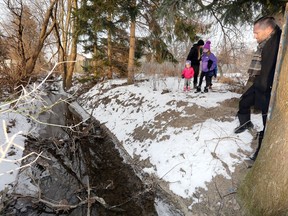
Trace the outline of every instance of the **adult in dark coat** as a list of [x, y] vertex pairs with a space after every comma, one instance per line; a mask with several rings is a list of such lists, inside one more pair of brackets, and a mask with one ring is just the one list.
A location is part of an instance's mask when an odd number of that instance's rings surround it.
[[258, 43], [257, 51], [254, 54], [248, 71], [249, 75], [249, 78], [246, 86], [246, 90], [241, 97], [239, 103], [239, 110], [237, 114], [240, 124], [240, 126], [235, 129], [234, 133], [240, 133], [254, 126], [250, 120], [251, 107], [254, 106], [255, 109], [261, 110], [262, 114], [263, 126], [263, 130], [259, 134], [258, 147], [251, 159], [255, 160], [258, 154], [261, 145], [265, 130], [266, 122], [270, 99], [276, 64], [281, 34], [281, 30], [275, 21], [273, 17], [263, 17], [254, 22], [254, 36]]
[[192, 61], [191, 62], [191, 66], [192, 66], [194, 70], [193, 87], [196, 88], [197, 88], [198, 82], [199, 69], [201, 58], [201, 48], [203, 47], [204, 43], [204, 41], [200, 39], [197, 43], [192, 46], [186, 60]]

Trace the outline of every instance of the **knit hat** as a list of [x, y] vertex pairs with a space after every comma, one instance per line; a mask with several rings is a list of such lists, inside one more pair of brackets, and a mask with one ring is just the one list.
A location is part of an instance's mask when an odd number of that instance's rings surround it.
[[200, 39], [197, 43], [198, 46], [203, 46], [204, 45], [204, 41]]
[[184, 64], [188, 64], [191, 65], [191, 61], [190, 60], [186, 60], [186, 63]]
[[211, 42], [209, 40], [207, 42], [206, 40], [205, 46], [204, 44], [203, 48], [206, 49], [210, 50], [210, 46]]

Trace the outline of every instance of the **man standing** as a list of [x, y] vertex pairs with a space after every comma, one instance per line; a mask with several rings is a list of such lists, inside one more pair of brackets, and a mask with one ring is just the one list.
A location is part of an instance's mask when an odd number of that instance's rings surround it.
[[254, 108], [262, 111], [263, 129], [259, 134], [258, 147], [251, 159], [255, 160], [258, 154], [262, 141], [264, 134], [272, 87], [276, 64], [279, 45], [281, 34], [281, 30], [275, 21], [273, 17], [262, 17], [254, 22], [254, 31], [253, 29], [254, 36], [257, 41], [258, 45], [257, 49], [253, 56], [248, 72], [249, 74], [249, 78], [247, 83], [245, 89], [246, 90], [241, 97], [239, 103], [239, 110], [237, 114], [240, 123], [239, 127], [235, 128], [234, 133], [240, 133], [254, 126], [250, 120], [251, 107], [254, 106]]
[[194, 71], [194, 72], [193, 86], [196, 90], [198, 83], [199, 68], [201, 57], [201, 48], [203, 47], [204, 43], [204, 41], [200, 39], [197, 43], [192, 46], [186, 60], [192, 61], [191, 62], [191, 66], [193, 67]]

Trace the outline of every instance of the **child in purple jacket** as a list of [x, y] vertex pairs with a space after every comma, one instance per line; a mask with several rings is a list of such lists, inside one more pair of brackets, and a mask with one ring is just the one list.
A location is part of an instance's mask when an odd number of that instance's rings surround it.
[[217, 63], [217, 59], [215, 55], [211, 52], [210, 47], [211, 42], [208, 40], [203, 47], [202, 64], [202, 68], [201, 72], [199, 85], [196, 92], [200, 92], [203, 79], [205, 76], [206, 85], [204, 88], [204, 92], [208, 92], [208, 88], [212, 85], [212, 77], [215, 76], [216, 78]]
[[192, 66], [191, 68], [191, 61], [189, 60], [187, 60], [185, 66], [185, 67], [182, 72], [182, 78], [185, 78], [184, 85], [184, 91], [190, 91], [191, 87], [190, 88], [191, 79], [194, 75], [194, 70]]

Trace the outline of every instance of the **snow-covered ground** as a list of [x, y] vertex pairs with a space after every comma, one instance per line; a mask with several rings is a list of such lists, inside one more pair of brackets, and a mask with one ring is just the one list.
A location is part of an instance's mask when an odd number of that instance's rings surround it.
[[[39, 91], [44, 83], [44, 81], [38, 85], [34, 84], [24, 89], [21, 96], [13, 101], [0, 102], [0, 191], [4, 190], [5, 188], [9, 188], [9, 185], [15, 183], [19, 169], [25, 165], [21, 164], [23, 157], [25, 135], [32, 134], [37, 136], [39, 130], [35, 128], [36, 124], [30, 117], [34, 117], [36, 119], [41, 110], [47, 109], [46, 104], [42, 99], [43, 94], [44, 95], [43, 91]], [[39, 156], [39, 154], [35, 152], [31, 152], [24, 157], [35, 156]]]
[[[150, 163], [143, 171], [155, 174], [160, 178], [168, 182], [171, 191], [184, 198], [191, 198], [198, 187], [206, 189], [206, 183], [211, 181], [217, 175], [222, 175], [229, 180], [234, 170], [236, 165], [242, 163], [252, 151], [251, 144], [253, 137], [249, 130], [237, 135], [232, 131], [239, 125], [235, 113], [224, 121], [216, 120], [210, 117], [194, 124], [197, 114], [196, 108], [204, 110], [217, 108], [224, 100], [241, 97], [240, 95], [227, 90], [227, 86], [220, 83], [214, 83], [213, 87], [215, 91], [207, 93], [182, 92], [183, 80], [176, 78], [166, 78], [141, 82], [136, 85], [122, 86], [108, 90], [115, 81], [110, 81], [97, 85], [84, 95], [81, 100], [84, 108], [114, 133], [127, 151], [133, 157], [137, 156], [142, 160], [148, 159]], [[252, 115], [252, 120], [255, 126], [256, 130], [260, 130], [262, 126], [260, 115]], [[187, 122], [182, 125], [172, 125], [176, 118], [191, 120], [190, 126]], [[195, 113], [187, 112], [188, 108], [193, 111], [195, 107]], [[160, 118], [163, 113], [167, 114], [166, 118]], [[141, 137], [142, 133], [148, 134], [148, 137]], [[121, 85], [121, 80], [116, 82]]]
[[[253, 137], [249, 130], [237, 135], [233, 133], [234, 128], [238, 126], [238, 121], [234, 114], [221, 119], [214, 117], [211, 113], [215, 108], [215, 116], [219, 110], [226, 108], [220, 103], [233, 98], [239, 98], [240, 95], [229, 91], [227, 85], [215, 82], [213, 86], [214, 92], [204, 93], [182, 92], [183, 80], [176, 78], [157, 78], [131, 85], [123, 85], [127, 80], [118, 80], [108, 81], [95, 86], [88, 92], [82, 96], [79, 100], [88, 113], [92, 113], [94, 117], [109, 128], [123, 145], [126, 150], [132, 157], [136, 157], [143, 161], [148, 161], [147, 166], [143, 168], [145, 172], [157, 175], [161, 179], [167, 182], [171, 191], [179, 196], [193, 200], [193, 195], [199, 187], [207, 189], [206, 184], [212, 181], [213, 177], [221, 175], [229, 179], [238, 164], [242, 163], [252, 151], [251, 144]], [[31, 128], [31, 124], [27, 122], [27, 118], [19, 113], [11, 112], [6, 113], [2, 112], [0, 116], [1, 123], [0, 128], [0, 141], [1, 147], [0, 157], [8, 143], [2, 124], [3, 119], [9, 127], [9, 137], [21, 132], [19, 135], [15, 136], [14, 143], [5, 154], [4, 159], [0, 164], [0, 191], [15, 180], [21, 161], [14, 161], [22, 157], [24, 142], [24, 138], [21, 134], [27, 134]], [[258, 131], [262, 128], [261, 115], [252, 115], [252, 121]], [[200, 110], [203, 116], [199, 120]], [[115, 89], [114, 85], [119, 85]], [[207, 111], [207, 117], [204, 116]]]
[[28, 122], [26, 117], [18, 113], [12, 112], [4, 112], [6, 113], [1, 113], [0, 118], [1, 122], [0, 129], [0, 155], [1, 159], [0, 164], [0, 192], [11, 183], [15, 181], [21, 162], [21, 160], [24, 148], [24, 142], [25, 138], [23, 135], [28, 133], [29, 129], [31, 128], [31, 124]]

